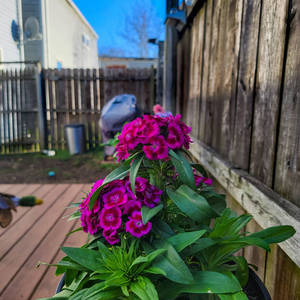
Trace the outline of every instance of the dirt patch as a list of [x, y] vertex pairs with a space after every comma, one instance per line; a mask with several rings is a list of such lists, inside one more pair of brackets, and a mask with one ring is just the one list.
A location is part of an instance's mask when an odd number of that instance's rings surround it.
[[90, 183], [100, 178], [104, 177], [115, 168], [118, 164], [103, 162], [103, 149], [97, 149], [97, 150], [80, 155], [70, 156], [67, 151], [58, 151], [54, 157], [48, 157], [39, 153], [14, 154], [6, 155], [0, 155], [0, 183], [82, 183]]

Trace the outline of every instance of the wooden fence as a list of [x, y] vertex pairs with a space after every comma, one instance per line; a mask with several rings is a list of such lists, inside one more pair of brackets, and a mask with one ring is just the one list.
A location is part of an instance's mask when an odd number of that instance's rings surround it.
[[36, 68], [29, 68], [23, 71], [0, 71], [0, 153], [7, 153], [29, 151], [38, 151], [43, 148], [54, 149], [63, 149], [67, 146], [64, 134], [64, 125], [69, 124], [80, 123], [85, 124], [87, 149], [92, 149], [101, 143], [100, 129], [98, 124], [101, 110], [106, 102], [119, 94], [132, 94], [136, 96], [138, 105], [142, 112], [150, 112], [154, 103], [155, 92], [154, 87], [154, 69], [64, 69], [56, 70], [46, 69], [39, 73]]
[[24, 70], [8, 70], [6, 71], [0, 70], [0, 153], [6, 153], [32, 151], [39, 151], [39, 121], [37, 95], [37, 74], [34, 68], [27, 68]]
[[300, 172], [300, 17], [300, 1], [276, 0], [271, 1], [251, 0], [196, 0], [188, 10], [187, 25], [178, 24], [177, 63], [176, 109], [193, 128], [194, 144], [191, 151], [208, 169], [216, 179], [223, 191], [227, 193], [229, 201], [239, 211], [252, 213], [255, 220], [247, 227], [248, 232], [274, 225], [289, 224], [296, 226], [297, 233], [291, 240], [273, 248], [270, 254], [258, 249], [248, 248], [243, 253], [251, 262], [259, 266], [259, 274], [266, 284], [273, 299], [284, 300], [300, 299]]

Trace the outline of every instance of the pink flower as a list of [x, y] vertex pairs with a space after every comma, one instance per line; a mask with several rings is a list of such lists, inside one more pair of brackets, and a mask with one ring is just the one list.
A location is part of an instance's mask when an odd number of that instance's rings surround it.
[[120, 208], [116, 206], [109, 208], [103, 208], [100, 214], [100, 225], [104, 230], [111, 229], [118, 229], [121, 225], [122, 220], [121, 219], [122, 214]]
[[148, 183], [149, 184], [147, 180], [147, 179], [141, 177], [137, 177], [136, 179], [135, 186], [135, 190], [139, 192], [143, 192], [147, 187]]
[[163, 107], [161, 105], [157, 104], [153, 106], [153, 110], [154, 114], [161, 113], [165, 113], [165, 111]]
[[160, 129], [154, 118], [151, 116], [144, 116], [144, 119], [141, 126], [139, 130], [139, 136], [143, 144], [148, 143], [149, 140], [153, 137], [155, 137], [159, 135], [160, 133]]
[[112, 245], [117, 243], [120, 242], [120, 239], [118, 235], [116, 230], [109, 229], [105, 229], [104, 231], [103, 229], [103, 236], [106, 240], [108, 243]]
[[152, 227], [152, 226], [151, 222], [148, 222], [144, 225], [142, 221], [142, 217], [140, 212], [133, 212], [132, 216], [130, 217], [128, 222], [126, 222], [126, 232], [128, 232], [132, 235], [138, 238], [142, 237], [144, 235], [148, 234]]
[[149, 141], [151, 145], [144, 146], [143, 149], [147, 158], [151, 160], [157, 160], [164, 159], [168, 158], [168, 146], [166, 142], [165, 141], [164, 137], [160, 135], [161, 136], [154, 137], [149, 140]]
[[181, 148], [184, 142], [184, 136], [182, 131], [179, 125], [174, 122], [170, 122], [168, 126], [168, 130], [169, 134], [167, 138], [167, 142], [168, 146], [172, 149], [176, 149]]
[[136, 211], [140, 211], [141, 209], [141, 202], [133, 200], [131, 200], [127, 202], [123, 207], [123, 213], [127, 215], [132, 215], [132, 213]]
[[203, 183], [207, 185], [212, 185], [212, 180], [211, 178], [207, 178], [202, 176], [196, 175], [194, 175], [196, 186], [198, 186], [202, 183]]
[[81, 214], [81, 223], [84, 232], [89, 233], [92, 235], [96, 234], [101, 228], [100, 226], [99, 217], [98, 213], [96, 213], [92, 211], [86, 211]]
[[116, 153], [117, 159], [117, 161], [124, 160], [128, 158], [129, 156], [128, 148], [127, 148], [126, 144], [120, 143], [118, 143], [116, 147], [117, 155]]
[[151, 208], [155, 207], [159, 202], [160, 200], [160, 196], [162, 195], [162, 191], [158, 189], [158, 188], [154, 186], [149, 184], [146, 190], [144, 191], [143, 196], [144, 196], [143, 200], [143, 204], [148, 207]]
[[103, 195], [103, 197], [104, 207], [109, 208], [115, 206], [119, 206], [127, 202], [127, 196], [124, 187], [115, 187]]

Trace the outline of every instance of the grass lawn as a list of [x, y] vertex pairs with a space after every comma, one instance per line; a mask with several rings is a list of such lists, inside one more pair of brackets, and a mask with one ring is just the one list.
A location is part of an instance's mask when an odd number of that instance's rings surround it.
[[[12, 154], [4, 155], [0, 155], [0, 183], [90, 183], [100, 178], [105, 176], [115, 168], [118, 164], [103, 162], [104, 155], [103, 150], [104, 149], [100, 148], [83, 154], [71, 156], [67, 150], [56, 151], [56, 155], [52, 157], [39, 153]], [[56, 174], [52, 177], [47, 174], [52, 171]]]

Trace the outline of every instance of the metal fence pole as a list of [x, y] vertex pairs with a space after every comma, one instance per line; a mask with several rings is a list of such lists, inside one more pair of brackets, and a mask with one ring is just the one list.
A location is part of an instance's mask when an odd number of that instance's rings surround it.
[[45, 92], [44, 83], [41, 65], [42, 64], [38, 63], [37, 64], [35, 68], [36, 72], [36, 87], [37, 99], [38, 107], [39, 119], [38, 117], [39, 123], [39, 138], [40, 150], [47, 149], [48, 149], [48, 138], [47, 129], [46, 108], [46, 103]]

